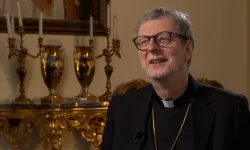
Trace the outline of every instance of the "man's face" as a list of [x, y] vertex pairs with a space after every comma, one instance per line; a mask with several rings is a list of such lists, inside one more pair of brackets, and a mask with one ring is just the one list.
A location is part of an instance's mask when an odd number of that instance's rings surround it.
[[[176, 35], [172, 34], [170, 43], [167, 46], [163, 47], [158, 46], [153, 39], [154, 38], [151, 38], [149, 43], [147, 46], [147, 50], [143, 51], [139, 50], [139, 54], [140, 60], [142, 67], [146, 72], [149, 77], [152, 78], [159, 79], [181, 71], [185, 68], [183, 67], [188, 67], [188, 60], [190, 60], [193, 51], [192, 42], [188, 39], [185, 44], [181, 43], [181, 38]], [[160, 32], [165, 31], [176, 33], [175, 22], [172, 18], [167, 17], [159, 19], [147, 21], [142, 24], [141, 25], [138, 32], [138, 36], [152, 36]]]

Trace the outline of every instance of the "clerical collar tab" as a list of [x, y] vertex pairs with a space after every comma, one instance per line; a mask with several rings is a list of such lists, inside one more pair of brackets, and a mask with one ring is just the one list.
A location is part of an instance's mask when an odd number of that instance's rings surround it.
[[169, 108], [173, 108], [174, 106], [174, 101], [168, 101], [162, 100], [164, 107]]

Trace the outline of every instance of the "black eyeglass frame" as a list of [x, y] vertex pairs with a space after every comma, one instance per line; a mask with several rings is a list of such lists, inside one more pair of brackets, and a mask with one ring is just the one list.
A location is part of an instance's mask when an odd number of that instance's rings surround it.
[[[176, 33], [167, 31], [163, 31], [161, 32], [160, 32], [152, 36], [145, 36], [147, 35], [142, 36], [138, 36], [136, 37], [132, 40], [136, 47], [138, 49], [141, 51], [145, 51], [148, 49], [139, 49], [139, 48], [137, 44], [136, 45], [136, 40], [140, 37], [145, 37], [150, 41], [152, 37], [154, 41], [157, 45], [157, 46], [161, 47], [165, 47], [171, 42], [172, 36], [173, 35], [175, 35], [181, 38], [181, 39], [188, 40], [189, 38], [183, 35]], [[161, 33], [168, 33], [170, 37], [169, 42], [165, 45], [163, 46], [159, 45], [155, 38], [156, 37], [159, 35], [163, 34]]]

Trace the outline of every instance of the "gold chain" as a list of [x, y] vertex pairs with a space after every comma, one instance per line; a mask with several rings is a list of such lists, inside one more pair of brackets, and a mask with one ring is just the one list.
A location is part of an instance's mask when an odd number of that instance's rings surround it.
[[[190, 105], [190, 104], [189, 102], [187, 109], [183, 120], [181, 126], [174, 142], [170, 150], [174, 150], [172, 149], [174, 148], [179, 137], [184, 125], [189, 111]], [[152, 105], [152, 118], [153, 128], [154, 140], [155, 150], [159, 149], [157, 147], [157, 145], [156, 133], [155, 122], [154, 109]]]

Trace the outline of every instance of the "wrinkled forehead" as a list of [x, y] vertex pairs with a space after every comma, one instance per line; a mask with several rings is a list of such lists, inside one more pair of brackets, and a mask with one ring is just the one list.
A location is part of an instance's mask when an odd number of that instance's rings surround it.
[[171, 17], [162, 17], [157, 19], [144, 21], [140, 26], [138, 32], [138, 36], [146, 35], [147, 36], [151, 36], [163, 31], [176, 32], [176, 24], [175, 20]]

